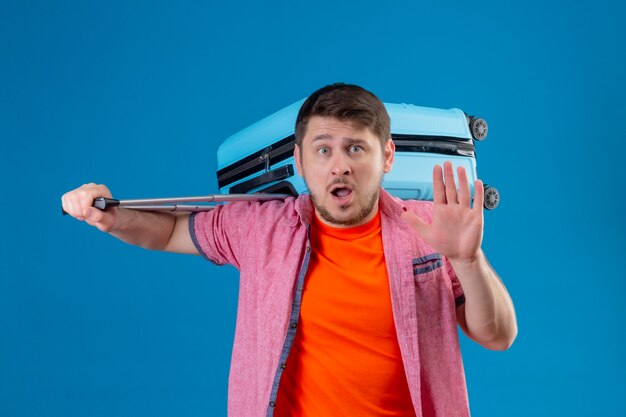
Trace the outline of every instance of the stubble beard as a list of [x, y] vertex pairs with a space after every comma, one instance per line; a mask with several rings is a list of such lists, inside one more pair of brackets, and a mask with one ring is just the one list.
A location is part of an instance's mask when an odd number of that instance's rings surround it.
[[[382, 183], [382, 174], [375, 189], [375, 190], [366, 202], [355, 215], [346, 219], [339, 219], [333, 216], [324, 206], [320, 204], [316, 195], [310, 191], [311, 198], [314, 206], [319, 216], [327, 222], [331, 224], [342, 226], [352, 226], [360, 224], [364, 219], [368, 217], [374, 208], [378, 201], [380, 190]], [[348, 206], [340, 206], [340, 210], [346, 210]]]

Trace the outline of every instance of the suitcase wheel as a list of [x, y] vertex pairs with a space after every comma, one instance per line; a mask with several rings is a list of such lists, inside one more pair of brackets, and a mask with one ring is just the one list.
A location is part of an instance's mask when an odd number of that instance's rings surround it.
[[474, 139], [480, 141], [484, 140], [487, 136], [488, 132], [488, 125], [485, 119], [472, 117], [470, 121], [469, 125], [471, 132]]
[[500, 199], [498, 190], [494, 187], [484, 184], [484, 208], [488, 210], [492, 210], [496, 208], [499, 204], [499, 199]]

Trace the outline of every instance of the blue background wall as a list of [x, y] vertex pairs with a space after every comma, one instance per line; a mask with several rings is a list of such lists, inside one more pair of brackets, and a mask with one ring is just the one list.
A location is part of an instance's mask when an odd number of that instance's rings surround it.
[[2, 1], [0, 8], [0, 236], [0, 416], [224, 416], [238, 285], [236, 269], [213, 266], [201, 258], [149, 252], [126, 245], [60, 213], [61, 194], [89, 181], [107, 184], [117, 198], [143, 198], [217, 193], [215, 155], [218, 144], [231, 134], [330, 82], [343, 81], [361, 84], [389, 102], [405, 102], [434, 107], [459, 107], [488, 119], [491, 137], [478, 145], [479, 175], [502, 191], [502, 206], [486, 215], [484, 249], [514, 298], [519, 322], [519, 338], [508, 352], [489, 352], [463, 338], [462, 343], [473, 416], [617, 415], [624, 412], [618, 394], [624, 391], [624, 232], [624, 145], [626, 138], [626, 33], [621, 2], [604, 0], [563, 3], [538, 1], [516, 4], [505, 2], [231, 2], [62, 2]]

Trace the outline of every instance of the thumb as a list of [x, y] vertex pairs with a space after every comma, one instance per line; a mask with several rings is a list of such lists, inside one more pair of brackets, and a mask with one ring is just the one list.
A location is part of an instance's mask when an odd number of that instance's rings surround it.
[[[89, 225], [97, 227], [100, 230], [106, 232], [110, 231], [114, 221], [114, 214], [97, 209], [92, 207], [87, 211], [85, 220]], [[115, 210], [114, 207], [111, 211]]]
[[424, 234], [430, 225], [423, 220], [416, 214], [408, 211], [404, 211], [401, 215], [402, 220], [417, 231], [420, 234]]

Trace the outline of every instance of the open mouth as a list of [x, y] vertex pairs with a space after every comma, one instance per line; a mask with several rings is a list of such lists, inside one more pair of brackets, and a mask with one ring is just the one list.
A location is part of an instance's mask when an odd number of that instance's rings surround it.
[[341, 198], [349, 196], [352, 192], [350, 189], [346, 188], [336, 188], [330, 192], [335, 196]]
[[341, 202], [347, 202], [352, 194], [353, 192], [352, 188], [344, 185], [342, 184], [338, 184], [332, 187], [331, 186], [330, 192], [335, 198], [335, 199], [340, 201]]

